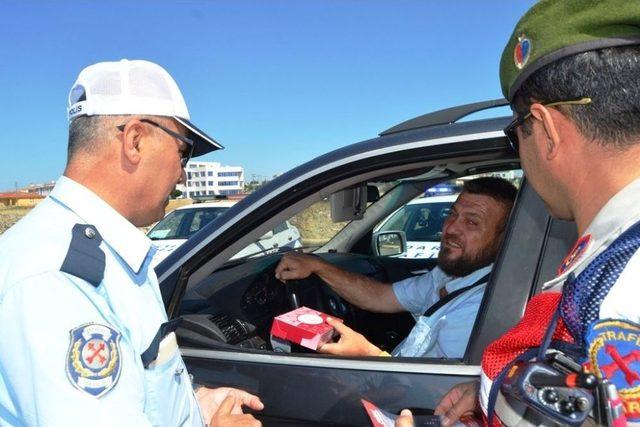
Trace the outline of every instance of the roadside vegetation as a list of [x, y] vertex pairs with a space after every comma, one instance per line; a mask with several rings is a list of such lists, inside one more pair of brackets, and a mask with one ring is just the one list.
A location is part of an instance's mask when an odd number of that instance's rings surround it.
[[[293, 217], [290, 221], [300, 232], [303, 246], [312, 246], [321, 245], [325, 243], [347, 224], [345, 222], [333, 223], [330, 218], [330, 206], [328, 200], [324, 200], [313, 205]], [[0, 205], [0, 235], [4, 232], [18, 221], [30, 211], [34, 207], [6, 206]], [[166, 209], [167, 213], [180, 206], [193, 203], [192, 199], [175, 199], [170, 202]], [[151, 227], [145, 227], [141, 230], [145, 232]]]
[[0, 205], [0, 234], [1, 234], [13, 225], [29, 212], [33, 207], [11, 206], [4, 206]]

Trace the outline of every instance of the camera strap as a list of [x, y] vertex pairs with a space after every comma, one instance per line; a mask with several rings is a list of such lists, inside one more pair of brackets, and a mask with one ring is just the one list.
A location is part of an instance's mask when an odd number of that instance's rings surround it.
[[[549, 348], [557, 349], [580, 361], [586, 353], [585, 332], [593, 322], [598, 320], [600, 307], [604, 299], [618, 279], [630, 259], [640, 247], [640, 220], [619, 236], [576, 277], [573, 273], [569, 274], [563, 286], [562, 297], [539, 346], [529, 348], [505, 366], [493, 381], [488, 398], [487, 407], [488, 424], [492, 425], [496, 401], [504, 378], [514, 364], [518, 362], [535, 359], [544, 363], [545, 354]], [[575, 344], [552, 340], [561, 317], [567, 329], [575, 340]]]

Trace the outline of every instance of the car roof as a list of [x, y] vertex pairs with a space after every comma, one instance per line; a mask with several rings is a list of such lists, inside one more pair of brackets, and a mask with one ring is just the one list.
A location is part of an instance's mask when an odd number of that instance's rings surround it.
[[412, 200], [408, 203], [409, 205], [420, 204], [440, 203], [444, 203], [448, 202], [453, 203], [457, 200], [458, 194], [452, 194], [454, 195], [436, 196], [420, 197]]
[[181, 206], [175, 209], [176, 210], [197, 209], [218, 208], [229, 208], [235, 205], [238, 201], [230, 201], [219, 201], [202, 203], [198, 203], [186, 205]]

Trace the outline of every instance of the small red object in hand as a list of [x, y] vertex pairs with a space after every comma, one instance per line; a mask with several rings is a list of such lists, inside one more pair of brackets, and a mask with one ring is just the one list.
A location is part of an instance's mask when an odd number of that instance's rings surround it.
[[327, 317], [331, 317], [337, 320], [341, 320], [326, 314], [303, 306], [295, 310], [280, 315], [274, 318], [271, 330], [271, 335], [278, 338], [286, 340], [313, 350], [330, 341], [334, 335], [334, 328], [326, 322]]

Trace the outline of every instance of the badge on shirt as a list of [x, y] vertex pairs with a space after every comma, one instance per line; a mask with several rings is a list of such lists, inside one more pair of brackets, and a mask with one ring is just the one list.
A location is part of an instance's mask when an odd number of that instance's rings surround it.
[[101, 397], [107, 393], [117, 384], [121, 371], [121, 353], [119, 343], [121, 334], [109, 326], [93, 323], [89, 323], [76, 327], [70, 331], [70, 344], [67, 356], [66, 371], [70, 382], [78, 389], [97, 398]]
[[558, 269], [557, 275], [559, 276], [565, 272], [579, 260], [588, 248], [591, 241], [591, 233], [580, 238], [566, 257], [561, 264]]
[[587, 366], [600, 378], [605, 378], [615, 385], [624, 405], [626, 418], [630, 421], [640, 421], [640, 325], [622, 320], [607, 319], [594, 322], [589, 329], [587, 336], [587, 344], [589, 361]]

